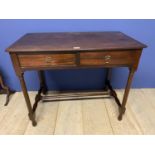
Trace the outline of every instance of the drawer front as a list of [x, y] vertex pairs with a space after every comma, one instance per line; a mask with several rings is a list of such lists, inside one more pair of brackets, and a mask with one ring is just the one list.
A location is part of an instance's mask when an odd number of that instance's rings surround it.
[[129, 65], [136, 64], [138, 61], [140, 54], [139, 52], [133, 51], [110, 51], [108, 52], [84, 52], [80, 54], [80, 65], [84, 65], [85, 67], [85, 65], [89, 66], [96, 65]]
[[73, 54], [36, 54], [38, 55], [33, 54], [29, 55], [25, 55], [21, 54], [23, 55], [18, 55], [19, 60], [21, 68], [22, 67], [27, 67], [31, 68], [36, 67], [52, 67], [71, 66], [75, 66], [75, 55]]

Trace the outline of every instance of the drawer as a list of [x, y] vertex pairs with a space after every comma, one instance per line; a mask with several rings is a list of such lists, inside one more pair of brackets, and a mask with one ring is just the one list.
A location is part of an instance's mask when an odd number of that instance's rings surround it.
[[95, 65], [130, 65], [135, 63], [136, 64], [140, 56], [140, 53], [137, 51], [110, 51], [108, 52], [84, 52], [80, 54], [80, 65], [88, 65], [86, 66], [92, 65], [90, 66]]
[[31, 68], [36, 67], [51, 67], [68, 66], [75, 66], [75, 55], [73, 54], [39, 54], [35, 55], [37, 54], [31, 54], [27, 55], [21, 54], [23, 55], [18, 55], [19, 60], [21, 68], [22, 67], [27, 67]]

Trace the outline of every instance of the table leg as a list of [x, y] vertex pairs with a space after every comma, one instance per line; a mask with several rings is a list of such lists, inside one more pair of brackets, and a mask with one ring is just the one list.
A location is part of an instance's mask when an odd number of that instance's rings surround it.
[[109, 67], [106, 71], [105, 85], [105, 90], [107, 90], [105, 91], [110, 90], [110, 94], [115, 100], [119, 108], [120, 106], [121, 108], [121, 104], [118, 98], [117, 94], [113, 88], [112, 87], [110, 81], [111, 74], [111, 70]]
[[106, 68], [106, 72], [105, 81], [105, 86], [104, 90], [107, 91], [108, 89], [108, 82], [110, 81], [111, 73], [111, 68]]
[[27, 90], [24, 78], [23, 74], [24, 76], [23, 72], [20, 76], [19, 74], [19, 78], [23, 93], [26, 103], [29, 114], [28, 113], [29, 118], [32, 122], [32, 125], [35, 126], [37, 125], [37, 122], [35, 120], [35, 113], [33, 113], [31, 104]]
[[41, 93], [43, 93], [45, 95], [47, 92], [47, 87], [45, 81], [44, 72], [43, 71], [39, 71], [38, 74], [40, 83], [40, 87], [38, 92], [35, 98], [35, 103], [33, 105], [33, 109], [32, 109], [34, 113], [36, 111], [38, 104], [38, 103], [42, 98]]
[[47, 93], [47, 86], [45, 80], [44, 71], [38, 71], [38, 73], [40, 84], [40, 90], [41, 88], [44, 95]]
[[122, 104], [120, 108], [119, 109], [119, 113], [118, 120], [122, 120], [122, 117], [125, 112], [126, 108], [125, 108], [127, 101], [130, 89], [130, 88], [132, 81], [135, 71], [135, 69], [131, 68], [130, 69], [129, 74], [126, 86], [123, 98]]

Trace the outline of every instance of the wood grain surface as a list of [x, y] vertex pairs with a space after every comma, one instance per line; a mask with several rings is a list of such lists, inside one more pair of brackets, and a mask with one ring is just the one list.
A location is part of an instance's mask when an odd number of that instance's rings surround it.
[[101, 50], [106, 50], [135, 49], [141, 49], [146, 47], [147, 46], [143, 44], [128, 36], [121, 32], [66, 32], [62, 33], [30, 33], [25, 35], [5, 50], [9, 52], [15, 52], [13, 51], [20, 52], [34, 52], [43, 51], [41, 52], [48, 51], [74, 51], [78, 50], [82, 51]]

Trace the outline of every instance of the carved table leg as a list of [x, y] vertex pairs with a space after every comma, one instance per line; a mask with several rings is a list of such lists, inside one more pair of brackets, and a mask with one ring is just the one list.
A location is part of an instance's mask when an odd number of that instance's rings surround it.
[[0, 75], [0, 84], [2, 88], [5, 92], [7, 94], [6, 98], [6, 102], [5, 102], [4, 106], [7, 106], [9, 102], [9, 99], [10, 95], [14, 93], [14, 91], [12, 91], [6, 86], [5, 86], [1, 77]]
[[122, 104], [120, 108], [120, 113], [118, 117], [118, 120], [122, 120], [122, 117], [125, 112], [126, 108], [125, 108], [128, 96], [131, 84], [135, 71], [135, 69], [131, 68], [133, 69], [130, 69], [128, 78], [125, 90], [123, 98]]
[[37, 125], [37, 122], [35, 120], [35, 113], [33, 113], [32, 108], [28, 94], [25, 82], [23, 74], [23, 72], [20, 76], [19, 74], [19, 78], [21, 85], [24, 97], [26, 102], [27, 108], [29, 112], [28, 117], [29, 115], [29, 119], [32, 121], [32, 125], [35, 126]]
[[42, 98], [41, 93], [43, 93], [45, 95], [47, 92], [47, 87], [45, 81], [44, 72], [43, 71], [39, 71], [38, 74], [40, 83], [40, 87], [38, 92], [35, 98], [35, 103], [33, 105], [33, 112], [35, 112], [37, 108], [38, 104], [38, 103]]

